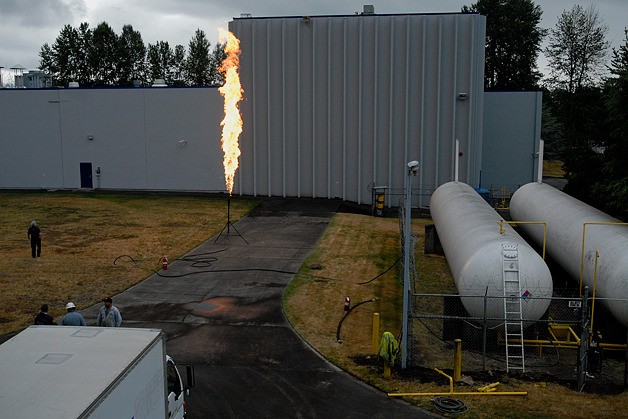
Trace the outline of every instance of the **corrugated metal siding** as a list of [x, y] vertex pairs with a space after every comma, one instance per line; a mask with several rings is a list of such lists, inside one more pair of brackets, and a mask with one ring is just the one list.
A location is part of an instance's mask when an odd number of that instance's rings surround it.
[[[447, 14], [443, 15], [371, 15], [294, 18], [235, 19], [228, 25], [241, 41], [240, 72], [246, 99], [241, 105], [245, 127], [241, 139], [241, 167], [236, 177], [235, 193], [255, 195], [340, 198], [360, 203], [371, 203], [369, 187], [374, 184], [389, 186], [391, 192], [403, 192], [406, 161], [417, 160], [421, 161], [421, 174], [414, 187], [428, 193], [454, 177], [454, 150], [456, 137], [461, 140], [460, 180], [475, 185], [478, 181], [481, 162], [485, 17], [473, 14]], [[468, 93], [465, 101], [457, 99], [460, 92]], [[415, 203], [427, 205], [426, 197]]]

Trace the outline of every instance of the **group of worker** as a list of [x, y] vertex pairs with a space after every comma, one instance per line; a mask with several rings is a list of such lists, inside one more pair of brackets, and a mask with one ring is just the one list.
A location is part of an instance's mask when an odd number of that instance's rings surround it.
[[[120, 327], [122, 320], [119, 310], [112, 304], [112, 298], [108, 297], [102, 300], [104, 303], [99, 312], [97, 319], [97, 326], [108, 327]], [[32, 220], [27, 232], [27, 236], [30, 241], [32, 258], [41, 257], [41, 245], [42, 241], [41, 234], [41, 230], [36, 221]], [[67, 312], [61, 321], [60, 325], [71, 326], [85, 326], [86, 323], [82, 315], [76, 309], [74, 302], [68, 302], [65, 307]], [[55, 324], [52, 316], [48, 312], [49, 308], [47, 304], [41, 304], [40, 311], [35, 317], [34, 324], [39, 325], [51, 325]]]
[[[119, 327], [122, 322], [122, 318], [118, 309], [112, 304], [112, 298], [108, 297], [101, 300], [105, 303], [100, 309], [97, 318], [96, 325], [102, 327]], [[66, 305], [66, 310], [67, 312], [61, 320], [60, 324], [66, 326], [85, 326], [86, 324], [84, 317], [76, 309], [74, 302], [68, 302]], [[51, 325], [55, 324], [52, 316], [48, 312], [49, 308], [47, 304], [42, 304], [40, 311], [35, 317], [34, 324], [39, 325]]]

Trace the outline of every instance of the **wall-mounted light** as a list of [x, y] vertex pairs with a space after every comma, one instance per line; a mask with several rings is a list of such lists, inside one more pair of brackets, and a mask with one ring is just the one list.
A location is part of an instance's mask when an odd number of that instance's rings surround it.
[[88, 137], [86, 138], [90, 141], [93, 141], [94, 140], [94, 136], [90, 134], [86, 136]]
[[466, 100], [467, 98], [467, 93], [465, 92], [461, 92], [459, 93], [458, 94], [458, 99], [462, 101], [462, 100]]
[[177, 144], [178, 144], [179, 147], [186, 147], [188, 143], [188, 141], [184, 139], [180, 140], [179, 140]]

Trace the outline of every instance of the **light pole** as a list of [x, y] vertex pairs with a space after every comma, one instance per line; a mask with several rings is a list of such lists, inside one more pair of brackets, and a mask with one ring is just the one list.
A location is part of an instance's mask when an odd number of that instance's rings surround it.
[[411, 222], [412, 177], [417, 176], [419, 167], [419, 162], [414, 160], [407, 163], [406, 189], [405, 204], [404, 239], [404, 272], [402, 330], [402, 369], [406, 369], [407, 363], [408, 333], [408, 320], [409, 303], [410, 281], [410, 258]]

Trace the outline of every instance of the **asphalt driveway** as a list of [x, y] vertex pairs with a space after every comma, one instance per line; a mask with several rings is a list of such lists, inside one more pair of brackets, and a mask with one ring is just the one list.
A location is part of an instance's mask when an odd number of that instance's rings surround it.
[[[152, 327], [164, 329], [168, 337], [167, 351], [176, 361], [195, 364], [196, 386], [189, 398], [188, 409], [191, 418], [233, 418], [268, 417], [313, 418], [336, 417], [359, 418], [398, 418], [435, 417], [430, 414], [368, 386], [324, 360], [295, 333], [283, 315], [281, 301], [283, 291], [322, 235], [338, 206], [337, 202], [326, 200], [267, 200], [250, 214], [171, 265], [167, 271], [162, 271], [114, 298], [114, 304], [121, 310], [126, 327]], [[81, 311], [89, 324], [94, 322], [99, 306]]]

